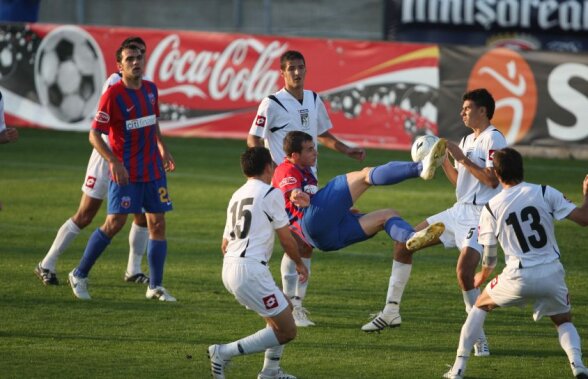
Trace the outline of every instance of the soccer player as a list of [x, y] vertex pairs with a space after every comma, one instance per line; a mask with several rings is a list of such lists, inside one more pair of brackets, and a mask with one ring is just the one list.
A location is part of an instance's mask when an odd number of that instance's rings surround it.
[[[284, 87], [274, 94], [264, 98], [258, 109], [256, 117], [250, 129], [247, 141], [248, 146], [263, 146], [264, 142], [269, 149], [276, 165], [280, 164], [286, 156], [283, 149], [283, 139], [289, 131], [303, 131], [311, 135], [316, 146], [319, 141], [325, 146], [360, 161], [364, 160], [366, 154], [365, 149], [358, 147], [351, 147], [340, 141], [330, 133], [332, 124], [323, 102], [318, 94], [312, 91], [303, 89], [307, 72], [304, 56], [298, 51], [290, 50], [281, 55], [280, 62], [280, 73], [284, 81]], [[283, 255], [281, 267], [283, 290], [295, 306], [294, 315], [297, 326], [302, 327], [315, 325], [308, 317], [307, 312], [302, 303], [307, 291], [308, 281], [302, 282], [298, 280], [294, 262], [287, 255]], [[302, 258], [310, 273], [312, 249], [301, 251]]]
[[272, 185], [280, 189], [284, 196], [292, 230], [299, 242], [307, 248], [317, 248], [324, 251], [333, 251], [370, 238], [383, 229], [394, 240], [406, 244], [411, 251], [417, 250], [427, 246], [429, 242], [437, 238], [444, 230], [443, 223], [435, 223], [418, 233], [392, 209], [382, 209], [365, 214], [359, 213], [353, 206], [356, 200], [371, 186], [395, 184], [407, 179], [421, 176], [424, 180], [432, 178], [436, 167], [442, 164], [445, 158], [445, 140], [441, 139], [435, 144], [423, 162], [391, 162], [375, 167], [367, 167], [361, 170], [337, 176], [319, 190], [317, 181], [312, 171], [317, 157], [316, 147], [311, 136], [301, 131], [288, 132], [284, 140], [285, 160], [277, 167], [272, 180]]
[[[464, 94], [461, 115], [465, 126], [473, 132], [464, 137], [459, 145], [447, 141], [447, 150], [453, 158], [455, 166], [447, 159], [442, 166], [448, 179], [456, 188], [457, 201], [453, 207], [430, 217], [414, 228], [419, 231], [433, 223], [442, 222], [445, 226], [445, 232], [434, 243], [442, 243], [446, 248], [457, 247], [460, 252], [456, 269], [458, 283], [462, 291], [466, 312], [470, 310], [479, 294], [479, 289], [474, 286], [474, 275], [483, 249], [477, 240], [477, 227], [480, 213], [484, 205], [499, 191], [498, 182], [493, 169], [493, 152], [506, 146], [505, 138], [491, 123], [495, 108], [495, 103], [491, 94], [485, 89], [475, 89]], [[412, 269], [412, 255], [403, 244], [397, 244], [394, 253], [394, 258], [385, 307], [374, 319], [363, 326], [362, 330], [369, 332], [381, 330], [386, 327], [398, 327], [401, 323], [399, 309], [400, 301]], [[482, 333], [475, 346], [477, 356], [486, 356], [490, 353], [485, 335]]]
[[[100, 154], [109, 164], [111, 176], [108, 195], [108, 214], [104, 224], [91, 235], [79, 265], [69, 273], [69, 281], [75, 296], [81, 299], [90, 299], [87, 287], [89, 273], [96, 261], [115, 235], [121, 230], [126, 221], [128, 214], [139, 213], [144, 209], [149, 231], [149, 240], [147, 246], [147, 255], [150, 272], [149, 286], [146, 293], [146, 298], [167, 301], [176, 301], [162, 285], [164, 265], [167, 252], [167, 243], [165, 235], [165, 212], [173, 210], [167, 187], [165, 171], [173, 171], [176, 165], [161, 138], [158, 120], [159, 113], [157, 88], [154, 83], [142, 79], [146, 60], [140, 49], [130, 45], [122, 45], [116, 52], [117, 65], [122, 75], [121, 81], [113, 85], [102, 95], [90, 134], [90, 142]], [[110, 146], [105, 143], [101, 137], [101, 133], [108, 134]]]
[[222, 279], [226, 288], [242, 305], [258, 313], [267, 323], [266, 327], [251, 335], [227, 344], [217, 344], [209, 346], [208, 351], [213, 379], [225, 379], [224, 370], [231, 357], [265, 351], [264, 365], [257, 379], [296, 379], [292, 375], [285, 373], [280, 367], [280, 359], [284, 349], [284, 345], [294, 339], [297, 331], [289, 301], [275, 283], [267, 265], [272, 254], [275, 230], [285, 251], [295, 263], [300, 280], [306, 280], [308, 272], [299, 255], [296, 242], [290, 232], [288, 220], [281, 192], [269, 185], [275, 168], [269, 152], [265, 147], [253, 147], [246, 150], [241, 157], [241, 168], [248, 181], [232, 195], [227, 208], [227, 214], [221, 247], [224, 256], [222, 274]]
[[489, 277], [496, 265], [498, 241], [504, 252], [506, 265], [503, 271], [487, 285], [470, 312], [462, 328], [455, 363], [443, 377], [454, 379], [463, 379], [471, 349], [481, 332], [488, 313], [497, 307], [521, 306], [532, 302], [534, 311], [533, 318], [537, 322], [542, 316], [549, 316], [556, 327], [560, 344], [567, 355], [575, 378], [588, 378], [588, 371], [582, 360], [580, 337], [572, 321], [571, 308], [564, 270], [560, 260], [560, 251], [555, 237], [554, 220], [568, 219], [582, 226], [588, 226], [588, 175], [584, 178], [582, 188], [584, 199], [582, 206], [578, 208], [553, 187], [524, 182], [523, 160], [520, 154], [512, 148], [505, 148], [494, 153], [494, 168], [503, 190], [489, 201], [481, 212], [478, 242], [484, 246], [482, 270], [476, 274], [474, 286], [479, 287]]
[[[59, 283], [56, 272], [57, 262], [60, 256], [85, 227], [92, 222], [107, 195], [109, 180], [109, 165], [96, 149], [93, 149], [87, 168], [84, 184], [82, 186], [82, 195], [78, 211], [61, 226], [49, 250], [44, 258], [37, 266], [34, 272], [44, 285], [55, 285]], [[142, 259], [146, 250], [149, 237], [146, 219], [144, 213], [136, 213], [129, 234], [129, 255], [127, 267], [124, 277], [125, 282], [139, 283], [148, 284], [150, 278], [143, 273], [141, 267]], [[144, 56], [147, 46], [141, 37], [128, 37], [121, 45], [129, 45], [138, 48]], [[103, 86], [103, 94], [110, 87], [121, 80], [122, 72], [112, 73]], [[108, 137], [105, 133], [101, 138], [108, 144]]]

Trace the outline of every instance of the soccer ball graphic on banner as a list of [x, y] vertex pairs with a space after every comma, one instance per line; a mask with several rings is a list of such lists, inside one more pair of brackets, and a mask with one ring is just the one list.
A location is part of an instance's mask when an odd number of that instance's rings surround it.
[[423, 135], [416, 138], [412, 145], [411, 152], [412, 161], [417, 162], [422, 161], [426, 155], [430, 152], [431, 149], [434, 145], [439, 139], [438, 136], [426, 134], [428, 135]]
[[94, 116], [95, 111], [101, 92], [102, 84], [105, 80], [106, 72], [104, 61], [101, 50], [91, 35], [79, 27], [73, 26], [62, 26], [53, 30], [43, 38], [36, 55], [35, 64], [35, 84], [41, 105], [50, 109], [53, 115], [60, 120], [69, 123], [76, 123]]

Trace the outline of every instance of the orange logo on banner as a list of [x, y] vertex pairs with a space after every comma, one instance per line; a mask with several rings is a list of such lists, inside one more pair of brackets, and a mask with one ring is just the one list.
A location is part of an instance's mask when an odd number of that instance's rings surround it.
[[508, 144], [512, 144], [522, 140], [531, 128], [536, 113], [538, 97], [534, 75], [529, 65], [519, 53], [505, 48], [498, 48], [490, 51], [482, 56], [473, 68], [467, 86], [469, 90], [482, 87], [488, 89], [492, 94], [496, 102], [496, 110], [492, 122], [505, 136]]

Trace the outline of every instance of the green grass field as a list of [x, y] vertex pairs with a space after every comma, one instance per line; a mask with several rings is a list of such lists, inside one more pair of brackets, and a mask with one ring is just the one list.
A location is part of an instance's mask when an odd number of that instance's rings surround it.
[[[51, 244], [58, 228], [77, 208], [86, 164], [91, 150], [86, 133], [56, 132], [22, 129], [18, 143], [0, 146], [0, 199], [5, 207], [0, 213], [0, 377], [103, 378], [143, 377], [150, 378], [206, 378], [210, 377], [206, 348], [209, 344], [232, 341], [264, 327], [260, 317], [240, 306], [222, 286], [220, 245], [226, 204], [231, 193], [244, 182], [237, 162], [245, 141], [190, 139], [167, 139], [178, 169], [167, 178], [175, 210], [166, 217], [169, 248], [164, 285], [180, 300], [176, 305], [145, 300], [145, 286], [122, 282], [128, 254], [128, 226], [117, 236], [93, 269], [90, 278], [91, 302], [77, 301], [66, 282], [68, 272], [77, 264], [90, 233], [104, 221], [104, 209], [63, 255], [58, 265], [59, 287], [44, 287], [32, 272]], [[391, 243], [385, 234], [338, 252], [314, 254], [311, 284], [305, 304], [318, 326], [299, 330], [297, 339], [287, 346], [281, 366], [301, 378], [440, 378], [454, 358], [460, 329], [465, 317], [464, 306], [454, 273], [457, 251], [435, 247], [418, 253], [402, 305], [402, 327], [368, 335], [358, 329], [383, 306], [391, 265]], [[500, 309], [488, 317], [486, 328], [492, 354], [489, 358], [470, 358], [467, 378], [572, 378], [567, 360], [558, 343], [556, 331], [547, 319], [534, 323], [529, 309]], [[370, 189], [357, 205], [361, 210], [394, 207], [413, 224], [454, 204], [454, 190], [441, 172], [433, 181], [412, 180], [392, 187]], [[557, 230], [578, 329], [588, 347], [587, 231], [568, 221], [559, 222]], [[586, 161], [526, 159], [526, 180], [556, 186], [578, 205], [580, 198], [580, 182], [588, 170]], [[337, 173], [362, 168], [362, 164], [321, 148], [320, 164], [322, 184]], [[263, 363], [263, 354], [234, 358], [227, 378], [255, 378]], [[369, 150], [366, 166], [394, 159], [409, 160], [409, 153]], [[270, 268], [279, 283], [280, 252], [276, 249]]]

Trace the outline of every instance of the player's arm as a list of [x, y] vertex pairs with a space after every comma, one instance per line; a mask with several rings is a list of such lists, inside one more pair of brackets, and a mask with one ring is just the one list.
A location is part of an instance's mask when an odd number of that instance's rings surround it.
[[[442, 165], [442, 167], [446, 176], [451, 183], [455, 187], [457, 183], [458, 172], [447, 155]], [[448, 145], [452, 142], [448, 141], [447, 141]]]
[[108, 146], [103, 140], [101, 136], [102, 133], [99, 130], [92, 128], [89, 134], [89, 140], [91, 144], [98, 152], [109, 164], [112, 176], [112, 180], [119, 185], [126, 185], [129, 181], [129, 175], [123, 163], [119, 160]]
[[327, 131], [317, 136], [320, 143], [328, 148], [341, 153], [359, 161], [363, 161], [366, 156], [366, 152], [364, 148], [358, 147], [351, 147], [347, 145], [339, 140], [333, 135], [328, 131]]
[[156, 127], [156, 132], [158, 148], [160, 152], [165, 171], [170, 172], [175, 170], [175, 162], [172, 156], [162, 138], [159, 122], [157, 122]]
[[224, 257], [225, 253], [226, 255], [228, 243], [229, 241], [225, 238], [223, 238], [221, 244], [221, 251]]
[[497, 264], [497, 245], [484, 245], [484, 248], [482, 262], [482, 268], [480, 272], [476, 273], [474, 280], [474, 287], [477, 288], [479, 287], [486, 281], [493, 271]]
[[248, 134], [247, 139], [247, 146], [250, 147], [263, 147], [264, 145], [263, 138], [252, 134]]
[[[492, 188], [496, 188], [499, 183], [493, 168], [489, 167], [479, 167], [467, 157], [465, 155], [460, 147], [456, 144], [448, 140], [447, 149], [454, 160], [461, 164], [473, 175], [482, 183], [487, 186]], [[457, 179], [457, 172], [456, 177]]]
[[308, 278], [308, 271], [301, 258], [298, 249], [298, 245], [291, 233], [288, 225], [285, 226], [277, 229], [276, 228], [276, 232], [280, 241], [282, 247], [290, 259], [295, 262], [296, 266], [296, 270], [299, 275], [299, 281], [302, 283], [306, 282]]
[[575, 208], [566, 218], [576, 223], [581, 226], [588, 226], [588, 176], [587, 174], [583, 181], [582, 187], [584, 199], [583, 204], [579, 207]]
[[11, 142], [15, 142], [18, 138], [19, 137], [18, 130], [15, 128], [6, 128], [0, 131], [0, 144], [3, 144]]

